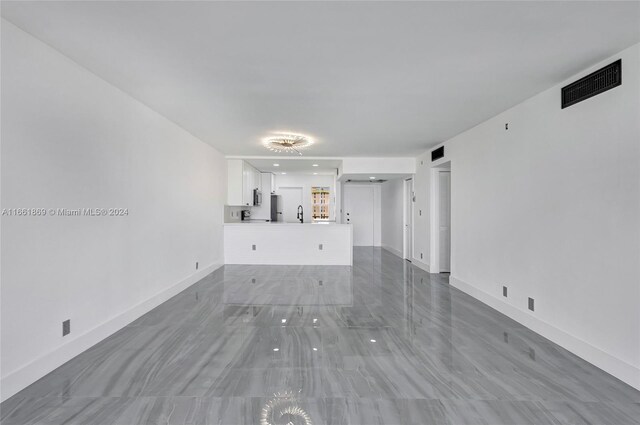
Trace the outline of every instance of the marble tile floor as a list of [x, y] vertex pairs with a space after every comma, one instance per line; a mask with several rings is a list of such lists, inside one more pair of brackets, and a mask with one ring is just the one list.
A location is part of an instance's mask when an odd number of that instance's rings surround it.
[[640, 392], [632, 388], [449, 285], [447, 275], [431, 275], [379, 248], [354, 248], [354, 266], [225, 266], [218, 270], [1, 404], [0, 415], [2, 425], [27, 424], [221, 424], [236, 425], [323, 424], [350, 425], [449, 424], [606, 424], [615, 425], [640, 424]]

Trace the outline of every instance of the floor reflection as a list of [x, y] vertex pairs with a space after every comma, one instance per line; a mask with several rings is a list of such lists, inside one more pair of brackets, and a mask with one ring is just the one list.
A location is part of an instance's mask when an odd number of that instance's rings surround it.
[[184, 424], [352, 424], [483, 423], [487, 424], [596, 423], [637, 424], [640, 416], [640, 393], [448, 284], [448, 275], [430, 274], [380, 248], [354, 248], [354, 267], [284, 266], [224, 266], [0, 405], [2, 424], [75, 424], [98, 423], [123, 425], [147, 423]]
[[260, 425], [312, 425], [313, 423], [309, 415], [299, 404], [297, 397], [292, 392], [286, 391], [282, 393], [276, 393], [265, 405], [262, 410], [260, 417]]

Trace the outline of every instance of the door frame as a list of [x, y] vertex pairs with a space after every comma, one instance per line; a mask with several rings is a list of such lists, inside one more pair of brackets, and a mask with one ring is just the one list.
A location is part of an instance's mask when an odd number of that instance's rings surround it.
[[414, 219], [413, 202], [415, 201], [414, 188], [414, 182], [413, 178], [404, 179], [403, 186], [403, 259], [407, 260], [411, 262], [413, 258], [414, 246], [413, 230], [414, 228]]
[[[431, 168], [430, 173], [430, 213], [431, 217], [430, 224], [430, 256], [429, 273], [440, 273], [440, 207], [440, 201], [439, 178], [441, 172], [449, 172], [452, 178], [452, 172], [451, 161], [448, 161]], [[453, 239], [451, 236], [450, 251], [450, 274], [453, 270]], [[453, 191], [453, 180], [451, 177], [450, 182], [450, 191]], [[450, 214], [453, 215], [453, 203], [450, 209]]]

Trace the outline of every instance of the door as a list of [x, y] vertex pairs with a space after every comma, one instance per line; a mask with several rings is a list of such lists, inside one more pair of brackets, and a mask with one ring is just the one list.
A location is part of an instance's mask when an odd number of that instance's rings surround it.
[[353, 226], [353, 246], [374, 246], [374, 190], [373, 186], [362, 186], [345, 184], [344, 189], [344, 222]]
[[405, 192], [404, 199], [405, 204], [404, 209], [404, 247], [403, 258], [412, 261], [413, 242], [412, 239], [413, 197], [413, 179], [409, 179], [404, 181], [404, 188]]
[[451, 173], [448, 171], [441, 171], [438, 178], [439, 200], [439, 260], [439, 266], [440, 272], [450, 272], [451, 244]]
[[[277, 194], [281, 195], [282, 207], [281, 205], [282, 217], [282, 221], [292, 223], [299, 222], [297, 215], [298, 206], [302, 205], [303, 197], [303, 191], [302, 187], [280, 187]], [[310, 222], [309, 217], [310, 212], [306, 212], [305, 222]]]

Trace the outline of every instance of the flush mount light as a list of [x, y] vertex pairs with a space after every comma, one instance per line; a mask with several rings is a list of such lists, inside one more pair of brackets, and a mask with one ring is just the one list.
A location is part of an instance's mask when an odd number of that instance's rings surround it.
[[273, 350], [274, 352], [278, 352], [279, 350], [279, 348], [274, 348]]
[[377, 178], [375, 176], [371, 176], [370, 178], [369, 176], [369, 179], [374, 180]]
[[313, 347], [313, 351], [317, 351], [318, 349], [315, 347]]
[[320, 165], [316, 164], [312, 164], [313, 167], [317, 167]]
[[263, 145], [270, 150], [277, 153], [283, 152], [301, 155], [300, 149], [306, 148], [315, 142], [308, 136], [301, 134], [286, 132], [278, 132], [271, 136], [270, 136], [263, 139]]
[[371, 339], [370, 342], [374, 343], [377, 341], [375, 339]]
[[274, 163], [273, 166], [275, 167], [279, 167], [280, 164], [276, 163]]

